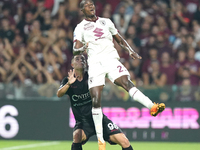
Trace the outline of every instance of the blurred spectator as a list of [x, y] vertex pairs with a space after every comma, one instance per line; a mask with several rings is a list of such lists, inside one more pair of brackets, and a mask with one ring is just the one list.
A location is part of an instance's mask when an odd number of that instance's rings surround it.
[[102, 14], [100, 16], [105, 18], [109, 18], [109, 19], [113, 20], [112, 17], [112, 13], [111, 15], [112, 11], [112, 6], [109, 4], [105, 4], [104, 8], [103, 9]]
[[166, 74], [167, 78], [167, 82], [166, 83], [167, 85], [171, 85], [175, 84], [175, 82], [177, 70], [174, 63], [173, 64], [170, 56], [168, 52], [164, 52], [161, 57], [160, 71], [165, 74]]
[[[22, 3], [19, 3], [18, 5], [17, 3], [17, 7], [16, 14], [13, 15], [14, 21], [15, 19], [16, 24], [18, 24], [21, 19], [22, 21], [23, 13]], [[15, 27], [16, 29], [16, 26]]]
[[136, 29], [134, 25], [132, 25], [128, 26], [128, 29], [126, 31], [125, 36], [128, 40], [128, 38], [132, 39], [133, 42], [136, 47], [140, 47], [141, 46], [141, 42], [139, 38], [138, 39]]
[[183, 79], [181, 84], [178, 89], [176, 97], [176, 100], [182, 102], [188, 102], [195, 101], [195, 92], [192, 86], [191, 85], [190, 79]]
[[199, 4], [198, 8], [197, 8], [195, 13], [194, 14], [194, 20], [195, 20], [199, 21], [197, 22], [200, 23], [200, 6]]
[[105, 0], [96, 0], [94, 1], [95, 3], [96, 11], [96, 15], [99, 16], [100, 16], [103, 11], [105, 3]]
[[134, 76], [139, 77], [141, 77], [141, 69], [140, 71], [141, 64], [141, 60], [137, 59], [133, 60], [130, 60], [130, 67], [134, 74]]
[[10, 28], [13, 30], [16, 28], [16, 23], [12, 15], [11, 14], [11, 10], [12, 10], [10, 6], [8, 5], [4, 5], [2, 8], [2, 16], [1, 14], [0, 19], [2, 22], [1, 18], [2, 20], [4, 18], [8, 20]]
[[167, 77], [164, 73], [160, 72], [160, 69], [159, 62], [155, 60], [153, 60], [152, 62], [151, 60], [151, 64], [152, 72], [150, 74], [144, 73], [143, 74], [144, 85], [149, 86], [149, 85], [153, 85], [160, 86], [161, 87], [165, 85], [167, 81]]
[[161, 57], [164, 52], [166, 52], [170, 54], [172, 56], [173, 56], [173, 52], [172, 49], [168, 43], [168, 42], [165, 38], [163, 34], [164, 33], [159, 33], [156, 38], [156, 47], [158, 50], [158, 56]]
[[42, 6], [48, 9], [51, 9], [54, 3], [54, 0], [31, 0], [35, 5], [40, 6], [38, 3], [40, 3], [38, 2], [42, 3]]
[[40, 21], [41, 24], [44, 22], [43, 15], [44, 10], [46, 9], [44, 5], [44, 0], [36, 0], [36, 1], [32, 3], [34, 4], [32, 10], [31, 11], [34, 15], [33, 14], [33, 19], [41, 20]]
[[179, 49], [181, 50], [178, 50], [177, 59], [175, 59], [176, 61], [175, 62], [175, 66], [177, 71], [176, 76], [176, 83], [179, 82], [180, 78], [182, 72], [180, 68], [182, 68], [186, 62], [186, 53], [183, 49]]
[[170, 31], [167, 25], [166, 19], [163, 17], [158, 17], [157, 21], [158, 21], [157, 25], [158, 24], [159, 31], [158, 34], [163, 34], [165, 39], [166, 41], [168, 37], [165, 36], [170, 33]]
[[[23, 36], [24, 40], [27, 39], [28, 36], [31, 30], [31, 26], [33, 19], [33, 15], [31, 11], [29, 11], [25, 13], [25, 19], [22, 19], [17, 25], [18, 30], [19, 28], [19, 33]], [[24, 42], [26, 42], [25, 40]]]
[[186, 26], [188, 26], [191, 21], [191, 20], [193, 17], [193, 15], [189, 13], [189, 11], [185, 8], [181, 2], [177, 1], [170, 1], [170, 3], [172, 10], [171, 14], [170, 19], [177, 19], [181, 25]]
[[[39, 87], [37, 84], [37, 88], [35, 88], [39, 94], [40, 96], [47, 97], [55, 97], [56, 95], [56, 91], [59, 87], [59, 83], [54, 80], [47, 70], [42, 69], [39, 75], [36, 76], [37, 82], [39, 82]], [[44, 80], [46, 79], [47, 81]]]
[[121, 5], [119, 8], [119, 9], [113, 16], [113, 20], [115, 24], [117, 29], [119, 30], [120, 34], [124, 35], [128, 27], [129, 22], [131, 18], [131, 14], [126, 14], [125, 11], [126, 9], [125, 5]]
[[115, 1], [111, 0], [105, 0], [106, 3], [111, 5], [112, 9], [110, 10], [112, 10], [111, 14], [113, 14], [117, 6], [120, 2], [122, 0], [113, 0]]
[[14, 40], [15, 36], [15, 34], [11, 29], [9, 21], [7, 18], [3, 18], [2, 20], [1, 18], [1, 23], [2, 29], [0, 31], [0, 36], [2, 39], [6, 38], [11, 42]]
[[134, 4], [134, 14], [137, 15], [138, 15], [142, 18], [144, 18], [148, 16], [148, 13], [141, 8], [143, 7], [142, 3], [138, 2], [139, 3]]
[[51, 28], [52, 20], [51, 15], [51, 11], [49, 9], [45, 9], [43, 12], [43, 20], [41, 28], [42, 31], [46, 31], [50, 29]]
[[196, 41], [195, 43], [193, 35], [189, 34], [188, 34], [186, 38], [187, 47], [190, 48], [188, 47], [196, 48]]
[[68, 41], [67, 43], [66, 40], [64, 38], [60, 38], [62, 39], [58, 39], [60, 40], [52, 46], [53, 49], [59, 57], [59, 61], [61, 61], [60, 64], [61, 64], [60, 69], [61, 72], [63, 76], [67, 76], [68, 75], [67, 73], [71, 67], [72, 51], [71, 52], [72, 46], [72, 44]]
[[169, 38], [172, 38], [168, 40], [170, 40], [170, 43], [172, 43], [173, 52], [174, 54], [178, 52], [176, 51], [180, 48], [184, 48], [186, 51], [187, 47], [187, 35], [189, 35], [189, 30], [188, 32], [187, 28], [182, 26], [181, 28], [180, 26], [180, 33], [179, 31], [176, 35], [176, 37], [174, 37], [174, 41], [172, 37]]
[[[29, 39], [36, 38], [36, 37], [39, 38], [40, 37], [42, 33], [40, 29], [41, 29], [41, 25], [39, 21], [40, 20], [35, 20], [32, 22], [31, 29], [29, 35]], [[39, 40], [38, 38], [37, 40]]]
[[194, 48], [190, 47], [188, 50], [188, 51], [187, 55], [188, 59], [185, 64], [184, 67], [188, 68], [188, 71], [189, 69], [191, 75], [190, 78], [191, 85], [199, 85], [200, 77], [200, 62], [195, 60], [194, 58], [195, 52]]
[[148, 51], [149, 55], [149, 58], [144, 61], [142, 67], [142, 71], [143, 73], [147, 73], [147, 74], [152, 72], [151, 63], [153, 61], [159, 61], [158, 54], [158, 52], [156, 48], [152, 48]]
[[181, 38], [180, 40], [181, 35], [179, 33], [180, 24], [179, 23], [177, 20], [174, 19], [170, 21], [170, 26], [171, 34], [169, 36], [169, 41], [172, 45], [173, 43], [173, 49], [178, 49], [176, 48], [180, 45], [181, 41]]
[[133, 14], [130, 20], [129, 25], [134, 25], [137, 31], [138, 34], [141, 30], [141, 26], [142, 18], [137, 14]]
[[16, 34], [14, 39], [12, 43], [12, 48], [15, 55], [18, 55], [19, 53], [19, 51], [20, 47], [21, 47], [25, 46], [23, 37], [19, 34]]
[[194, 42], [198, 43], [200, 40], [200, 27], [199, 23], [195, 22], [193, 22], [193, 32], [194, 38]]
[[50, 39], [58, 41], [60, 38], [66, 38], [66, 33], [63, 29], [59, 27], [58, 21], [55, 17], [52, 21], [52, 27], [47, 33], [47, 34], [49, 38]]
[[140, 33], [139, 31], [139, 37], [141, 40], [141, 46], [144, 47], [145, 47], [148, 42], [150, 35], [150, 27], [151, 27], [149, 23], [147, 22], [143, 22], [140, 29], [139, 28]]

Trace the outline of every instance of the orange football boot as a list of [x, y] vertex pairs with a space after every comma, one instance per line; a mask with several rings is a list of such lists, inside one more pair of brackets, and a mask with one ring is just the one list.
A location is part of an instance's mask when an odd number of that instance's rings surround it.
[[104, 143], [99, 140], [101, 139], [98, 139], [98, 145], [99, 149], [97, 150], [106, 150], [106, 142], [104, 142]]
[[154, 101], [154, 105], [152, 107], [150, 111], [151, 115], [155, 117], [156, 115], [157, 117], [158, 113], [161, 113], [165, 108], [165, 104], [163, 103], [159, 103], [161, 104], [157, 103], [157, 105]]

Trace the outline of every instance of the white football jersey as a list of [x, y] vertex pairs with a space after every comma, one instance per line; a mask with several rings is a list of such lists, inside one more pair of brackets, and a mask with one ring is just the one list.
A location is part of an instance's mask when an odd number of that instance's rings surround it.
[[83, 43], [85, 44], [88, 43], [88, 47], [87, 51], [88, 57], [88, 62], [89, 66], [91, 63], [110, 61], [108, 60], [115, 58], [119, 59], [119, 56], [117, 51], [114, 47], [113, 39], [112, 35], [116, 35], [118, 32], [114, 25], [110, 19], [98, 17], [96, 21], [89, 21], [84, 19], [84, 20], [77, 25], [74, 31], [74, 41], [78, 40]]

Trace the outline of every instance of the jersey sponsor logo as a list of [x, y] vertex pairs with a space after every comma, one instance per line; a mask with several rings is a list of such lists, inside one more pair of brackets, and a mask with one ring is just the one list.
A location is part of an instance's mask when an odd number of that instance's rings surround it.
[[104, 29], [97, 28], [92, 32], [97, 33], [93, 36], [101, 37], [104, 33], [101, 31]]
[[74, 107], [78, 106], [82, 106], [87, 104], [91, 102], [92, 100], [90, 98], [90, 100], [82, 102], [83, 103], [77, 103], [73, 104]]
[[94, 25], [90, 23], [88, 23], [84, 25], [84, 30], [88, 30], [86, 31], [93, 29], [94, 27]]
[[90, 99], [90, 93], [88, 91], [87, 93], [78, 95], [73, 95], [72, 98], [73, 101], [84, 100], [88, 99], [89, 97]]
[[106, 22], [104, 20], [100, 20], [100, 24], [104, 26], [106, 25]]

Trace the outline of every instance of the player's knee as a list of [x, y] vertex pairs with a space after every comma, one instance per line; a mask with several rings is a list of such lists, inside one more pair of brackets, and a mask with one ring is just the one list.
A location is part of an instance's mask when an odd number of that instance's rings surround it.
[[82, 131], [79, 129], [78, 129], [74, 131], [73, 134], [73, 141], [74, 143], [78, 143], [82, 142]]
[[93, 101], [93, 106], [94, 108], [98, 108], [101, 107], [100, 103], [97, 101]]
[[90, 93], [92, 98], [92, 106], [95, 108], [97, 108], [101, 107], [101, 94], [103, 87], [104, 86], [99, 86], [101, 87], [95, 87], [90, 89]]
[[123, 88], [127, 91], [129, 91], [133, 86], [134, 88], [134, 85], [131, 80], [127, 79], [129, 78], [124, 78], [121, 80], [121, 84]]
[[101, 107], [100, 99], [94, 98], [92, 100], [92, 104], [94, 108], [98, 108]]

